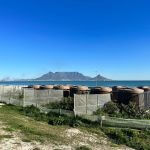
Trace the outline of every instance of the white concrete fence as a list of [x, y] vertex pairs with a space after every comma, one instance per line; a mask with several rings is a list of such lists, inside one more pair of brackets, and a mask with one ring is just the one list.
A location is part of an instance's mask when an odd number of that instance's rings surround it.
[[[16, 105], [21, 106], [28, 106], [33, 105], [37, 107], [39, 107], [43, 106], [52, 102], [58, 102], [62, 100], [63, 100], [63, 90], [57, 90], [49, 89], [41, 90], [37, 90], [30, 88], [23, 88], [23, 86], [0, 86], [0, 102], [4, 102], [4, 103]], [[111, 94], [75, 94], [74, 99], [74, 111], [75, 115], [90, 115], [99, 108], [103, 107], [106, 102], [111, 101]]]

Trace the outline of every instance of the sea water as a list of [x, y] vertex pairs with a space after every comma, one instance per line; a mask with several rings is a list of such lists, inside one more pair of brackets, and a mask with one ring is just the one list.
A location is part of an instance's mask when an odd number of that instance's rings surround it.
[[110, 86], [108, 87], [117, 86], [126, 86], [130, 87], [145, 86], [150, 86], [150, 81], [96, 81], [98, 82], [94, 81], [7, 81], [3, 82], [0, 82], [0, 85], [34, 85], [38, 84], [39, 85], [46, 85], [51, 84], [55, 85], [55, 84], [59, 85], [63, 84], [61, 85], [78, 85], [91, 86], [89, 87], [96, 86]]

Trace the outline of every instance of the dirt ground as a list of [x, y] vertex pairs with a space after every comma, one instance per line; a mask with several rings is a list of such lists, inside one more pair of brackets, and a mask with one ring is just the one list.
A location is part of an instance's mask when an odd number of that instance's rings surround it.
[[71, 144], [65, 145], [56, 145], [49, 143], [39, 144], [41, 143], [35, 142], [24, 142], [21, 140], [21, 136], [23, 136], [18, 132], [10, 132], [5, 129], [7, 129], [5, 125], [1, 122], [0, 123], [0, 138], [1, 136], [0, 145], [0, 150], [74, 150], [77, 145], [80, 146], [84, 145], [92, 149], [93, 150], [132, 150], [132, 149], [125, 146], [116, 146], [111, 143], [108, 139], [103, 137], [101, 138], [97, 138], [97, 136], [93, 134], [84, 133], [78, 129], [73, 128], [67, 129], [69, 130], [64, 131], [64, 138], [69, 138], [71, 142], [68, 142]]
[[[76, 150], [77, 147], [84, 146], [92, 150], [134, 150], [123, 145], [117, 145], [113, 143], [105, 136], [103, 132], [99, 131], [99, 134], [95, 134], [95, 132], [91, 132], [86, 128], [72, 128], [68, 126], [51, 126], [44, 122], [37, 121], [33, 119], [20, 114], [12, 109], [13, 107], [4, 107], [2, 106], [5, 105], [0, 103], [0, 150]], [[42, 142], [37, 142], [36, 137], [37, 137], [45, 140]]]

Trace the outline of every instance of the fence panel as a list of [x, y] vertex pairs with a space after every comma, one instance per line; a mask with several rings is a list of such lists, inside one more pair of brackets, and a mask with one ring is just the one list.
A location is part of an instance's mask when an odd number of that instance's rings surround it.
[[103, 107], [105, 103], [109, 102], [110, 100], [111, 102], [111, 95], [109, 94], [75, 94], [74, 97], [74, 110], [76, 115], [86, 115], [84, 114], [90, 115], [99, 108]]
[[150, 108], [150, 92], [145, 92], [144, 95], [144, 108], [147, 108], [145, 109]]
[[32, 105], [37, 106], [42, 106], [52, 102], [61, 101], [63, 98], [63, 90], [55, 90], [49, 89], [51, 90], [38, 90], [25, 88], [24, 91], [24, 106]]
[[22, 105], [23, 99], [23, 94], [22, 87], [18, 86], [0, 86], [0, 101], [3, 102], [7, 103], [7, 104]]
[[74, 111], [67, 110], [61, 109], [49, 109], [45, 107], [39, 106], [38, 108], [42, 111], [40, 112], [47, 113], [52, 112], [57, 113], [61, 115], [63, 114], [64, 115], [70, 116], [74, 116]]

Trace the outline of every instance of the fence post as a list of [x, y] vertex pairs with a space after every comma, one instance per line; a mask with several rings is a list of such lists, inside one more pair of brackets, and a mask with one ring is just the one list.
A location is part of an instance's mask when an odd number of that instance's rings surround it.
[[87, 93], [86, 95], [86, 116], [87, 114]]
[[98, 108], [98, 98], [99, 98], [97, 93], [97, 110]]
[[26, 97], [25, 93], [25, 89], [23, 87], [23, 104], [22, 104], [24, 108], [25, 106], [25, 97]]
[[75, 104], [76, 100], [76, 96], [75, 93], [73, 99], [74, 97], [74, 110], [73, 108], [74, 112], [74, 116], [76, 117], [76, 113], [75, 109], [76, 103]]
[[34, 98], [36, 102], [36, 106], [38, 109], [38, 96], [35, 89], [34, 90]]
[[100, 123], [101, 129], [103, 126], [103, 120], [105, 120], [105, 116], [100, 116]]
[[103, 126], [103, 120], [101, 118], [101, 129]]
[[74, 108], [74, 116], [76, 119], [76, 113]]
[[11, 104], [11, 92], [10, 90], [9, 99], [9, 104]]
[[59, 114], [61, 115], [61, 107], [59, 110]]

